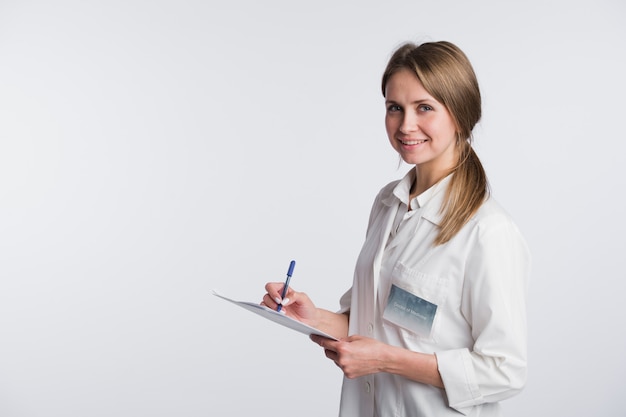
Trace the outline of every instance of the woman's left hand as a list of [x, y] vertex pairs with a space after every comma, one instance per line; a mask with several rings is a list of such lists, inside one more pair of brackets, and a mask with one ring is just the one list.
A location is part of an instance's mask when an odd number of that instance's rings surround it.
[[387, 345], [375, 339], [354, 335], [337, 341], [320, 336], [312, 335], [311, 339], [325, 349], [325, 355], [334, 362], [343, 372], [347, 378], [354, 378], [383, 371], [384, 369], [384, 355]]

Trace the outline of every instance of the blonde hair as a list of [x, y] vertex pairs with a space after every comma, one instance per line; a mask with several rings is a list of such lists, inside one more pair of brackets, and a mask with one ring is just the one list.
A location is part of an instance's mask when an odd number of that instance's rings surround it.
[[473, 139], [472, 130], [481, 117], [481, 97], [477, 79], [469, 59], [456, 45], [445, 41], [424, 43], [418, 46], [412, 43], [407, 43], [399, 47], [392, 55], [382, 76], [382, 92], [385, 97], [386, 85], [392, 75], [401, 70], [407, 69], [414, 73], [428, 93], [447, 108], [455, 124], [457, 131], [456, 146], [458, 151], [459, 159], [448, 187], [442, 208], [443, 216], [439, 232], [433, 244], [438, 245], [449, 242], [477, 211], [489, 194], [489, 187], [485, 171], [471, 144]]

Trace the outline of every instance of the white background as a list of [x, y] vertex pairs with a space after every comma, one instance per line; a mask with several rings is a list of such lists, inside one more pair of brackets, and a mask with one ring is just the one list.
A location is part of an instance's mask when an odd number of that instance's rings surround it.
[[484, 99], [483, 120], [476, 130], [476, 148], [484, 163], [496, 198], [510, 211], [527, 237], [534, 259], [529, 306], [530, 376], [526, 391], [503, 404], [508, 416], [618, 416], [626, 371], [625, 248], [624, 194], [625, 189], [626, 4], [620, 0], [470, 1], [223, 1], [0, 1], [0, 417], [285, 415], [330, 416], [337, 413], [341, 373], [307, 337], [270, 323], [211, 295], [213, 287], [238, 300], [260, 301], [265, 281], [283, 280], [290, 259], [298, 261], [291, 285], [309, 294], [319, 306], [336, 310], [339, 297], [349, 285], [373, 198], [380, 187], [405, 173], [384, 134], [380, 77], [391, 51], [403, 41], [449, 40], [463, 48], [476, 68]]

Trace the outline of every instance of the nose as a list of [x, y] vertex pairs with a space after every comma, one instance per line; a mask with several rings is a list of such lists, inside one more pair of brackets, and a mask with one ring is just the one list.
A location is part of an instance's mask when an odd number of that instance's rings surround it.
[[418, 121], [416, 116], [410, 112], [406, 112], [403, 117], [402, 122], [399, 129], [402, 134], [408, 134], [414, 132], [418, 130]]

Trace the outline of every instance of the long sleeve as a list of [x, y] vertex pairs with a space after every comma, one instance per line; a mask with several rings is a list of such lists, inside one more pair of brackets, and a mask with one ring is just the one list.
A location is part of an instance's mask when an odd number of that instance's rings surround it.
[[515, 225], [505, 216], [492, 216], [482, 220], [475, 229], [474, 240], [467, 258], [461, 308], [461, 312], [471, 326], [474, 343], [473, 347], [437, 352], [440, 373], [443, 380], [450, 407], [467, 414], [472, 406], [484, 403], [500, 401], [518, 393], [524, 386], [526, 381], [527, 347], [526, 299], [530, 268], [530, 255], [525, 242]]

